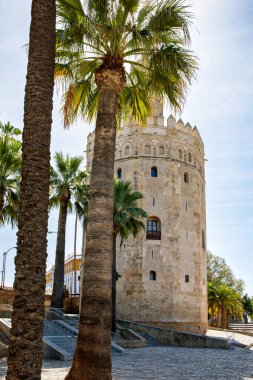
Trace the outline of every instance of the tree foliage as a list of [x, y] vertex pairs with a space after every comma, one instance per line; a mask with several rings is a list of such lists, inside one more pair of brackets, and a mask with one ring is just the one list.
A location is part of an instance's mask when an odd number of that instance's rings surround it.
[[225, 259], [215, 255], [209, 251], [207, 252], [208, 264], [207, 270], [208, 288], [208, 307], [209, 307], [211, 323], [215, 323], [216, 327], [228, 328], [229, 324], [229, 315], [232, 315], [237, 318], [241, 318], [243, 310], [242, 295], [244, 286], [244, 282], [240, 279], [236, 279], [230, 267], [226, 263]]
[[208, 282], [215, 284], [224, 284], [229, 287], [234, 289], [242, 295], [244, 288], [244, 281], [241, 279], [236, 279], [236, 278], [231, 268], [227, 264], [224, 258], [217, 256], [213, 254], [209, 251], [207, 251], [207, 278]]
[[130, 181], [120, 181], [115, 177], [114, 188], [114, 215], [113, 219], [114, 229], [114, 233], [117, 237], [119, 234], [122, 239], [127, 237], [131, 234], [135, 237], [140, 231], [145, 229], [145, 224], [144, 226], [143, 220], [148, 215], [142, 208], [138, 206], [138, 202], [144, 197], [141, 192], [132, 190], [132, 186]]
[[19, 192], [20, 182], [21, 160], [21, 143], [16, 137], [22, 132], [18, 129], [13, 127], [9, 122], [5, 124], [0, 122], [0, 226], [10, 223], [13, 227], [17, 221], [19, 206]]
[[169, 0], [157, 2], [143, 1], [93, 1], [82, 5], [81, 0], [57, 0], [57, 8], [58, 22], [55, 76], [58, 83], [62, 85], [63, 92], [62, 109], [65, 125], [71, 124], [78, 116], [85, 117], [90, 121], [94, 119], [97, 113], [98, 101], [98, 90], [96, 76], [98, 72], [106, 67], [117, 69], [121, 66], [125, 73], [125, 85], [117, 99], [117, 113], [118, 119], [130, 117], [145, 124], [146, 118], [152, 109], [151, 97], [165, 97], [172, 106], [177, 110], [182, 108], [188, 88], [195, 75], [197, 67], [197, 59], [190, 50], [186, 47], [190, 40], [189, 27], [193, 16], [182, 0]]
[[252, 315], [253, 313], [253, 297], [249, 297], [247, 293], [243, 296], [243, 298], [242, 299], [244, 311], [245, 311], [250, 315]]

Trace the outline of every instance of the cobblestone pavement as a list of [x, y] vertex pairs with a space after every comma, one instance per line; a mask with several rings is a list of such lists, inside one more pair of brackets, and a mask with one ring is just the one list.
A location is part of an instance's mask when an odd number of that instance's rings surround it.
[[[113, 380], [197, 380], [246, 380], [253, 379], [253, 351], [241, 348], [237, 348], [225, 350], [188, 348], [160, 346], [137, 349], [133, 349], [127, 350], [122, 354], [113, 353]], [[42, 376], [42, 380], [63, 380], [71, 364], [58, 361], [50, 361], [48, 360], [44, 362]], [[0, 362], [0, 379], [3, 379], [6, 372], [6, 359]]]

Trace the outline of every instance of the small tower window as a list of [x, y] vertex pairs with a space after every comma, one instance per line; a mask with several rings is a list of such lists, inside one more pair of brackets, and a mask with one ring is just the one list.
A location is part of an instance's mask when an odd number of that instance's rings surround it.
[[205, 249], [205, 232], [206, 231], [202, 230], [202, 248]]
[[164, 148], [165, 147], [161, 146], [159, 148], [159, 153], [160, 155], [164, 155]]
[[122, 170], [123, 169], [119, 168], [117, 170], [117, 175], [118, 179], [121, 179], [122, 177]]
[[156, 281], [156, 272], [154, 271], [150, 271], [150, 280], [152, 281]]
[[125, 151], [125, 155], [129, 155], [129, 146], [126, 146]]
[[192, 162], [192, 158], [191, 153], [188, 153], [188, 162], [191, 163]]
[[185, 283], [189, 283], [189, 275], [185, 275]]
[[147, 223], [147, 227], [146, 238], [152, 240], [161, 240], [161, 223], [159, 219], [155, 217], [152, 217], [148, 219]]
[[189, 175], [186, 171], [184, 174], [184, 181], [185, 183], [189, 183]]
[[181, 160], [182, 158], [182, 151], [183, 150], [179, 149], [178, 154], [179, 159]]
[[158, 176], [157, 173], [157, 167], [153, 166], [151, 169], [151, 177], [157, 177]]
[[149, 145], [146, 145], [145, 148], [145, 152], [146, 154], [150, 154], [150, 152], [151, 150]]

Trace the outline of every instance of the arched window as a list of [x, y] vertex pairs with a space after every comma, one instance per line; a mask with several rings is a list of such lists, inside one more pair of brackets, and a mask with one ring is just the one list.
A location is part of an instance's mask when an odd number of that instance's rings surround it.
[[150, 154], [151, 150], [149, 145], [146, 145], [145, 148], [145, 152], [146, 154]]
[[152, 281], [156, 281], [156, 272], [154, 271], [150, 271], [150, 280]]
[[152, 168], [151, 166], [151, 177], [157, 177], [158, 175], [157, 171], [157, 167], [153, 166]]
[[125, 155], [129, 155], [129, 146], [126, 146], [125, 151]]
[[123, 169], [119, 168], [117, 170], [117, 175], [118, 179], [121, 179], [122, 177], [122, 170]]
[[156, 217], [150, 217], [147, 222], [147, 226], [146, 239], [155, 240], [161, 240], [161, 224], [160, 220]]
[[205, 249], [205, 232], [206, 231], [202, 230], [202, 248]]
[[178, 157], [181, 161], [182, 157], [182, 151], [183, 150], [179, 149], [178, 153]]
[[189, 275], [185, 275], [185, 283], [189, 283]]
[[184, 174], [184, 181], [185, 183], [189, 183], [189, 175], [186, 171]]
[[192, 161], [192, 157], [191, 153], [188, 153], [188, 162], [191, 163]]
[[159, 148], [159, 153], [160, 155], [164, 155], [164, 148], [165, 147], [161, 146]]

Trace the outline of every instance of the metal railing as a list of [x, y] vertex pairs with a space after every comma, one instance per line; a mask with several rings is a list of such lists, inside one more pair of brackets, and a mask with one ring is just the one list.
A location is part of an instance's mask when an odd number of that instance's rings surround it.
[[146, 235], [146, 239], [155, 240], [161, 240], [161, 231], [147, 231]]

